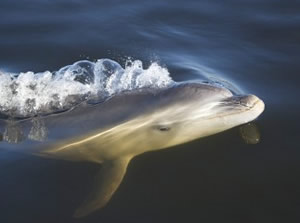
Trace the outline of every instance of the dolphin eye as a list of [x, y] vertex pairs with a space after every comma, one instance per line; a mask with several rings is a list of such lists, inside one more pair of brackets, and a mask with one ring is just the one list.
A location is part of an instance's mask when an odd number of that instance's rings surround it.
[[158, 126], [157, 128], [158, 130], [163, 132], [171, 130], [170, 129], [170, 127], [166, 126]]

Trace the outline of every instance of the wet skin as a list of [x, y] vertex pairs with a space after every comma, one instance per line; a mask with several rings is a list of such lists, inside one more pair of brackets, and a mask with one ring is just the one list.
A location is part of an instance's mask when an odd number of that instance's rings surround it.
[[102, 103], [94, 105], [84, 103], [67, 112], [14, 122], [2, 120], [0, 124], [4, 140], [20, 144], [7, 144], [7, 148], [14, 150], [21, 147], [23, 152], [27, 152], [41, 156], [76, 161], [89, 161], [98, 163], [102, 166], [95, 179], [95, 183], [87, 198], [74, 214], [75, 217], [81, 217], [104, 206], [109, 200], [120, 184], [126, 172], [128, 164], [133, 157], [145, 152], [168, 148], [176, 145], [185, 143], [196, 139], [214, 134], [251, 121], [258, 117], [264, 111], [264, 103], [254, 95], [233, 95], [228, 89], [200, 83], [181, 83], [166, 89], [155, 90], [147, 89], [138, 90], [117, 95]]

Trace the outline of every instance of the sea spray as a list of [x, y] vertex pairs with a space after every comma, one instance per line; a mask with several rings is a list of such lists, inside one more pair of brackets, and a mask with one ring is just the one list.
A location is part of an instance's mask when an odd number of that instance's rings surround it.
[[98, 61], [92, 62], [87, 60], [79, 61], [71, 65], [66, 66], [55, 72], [46, 71], [39, 73], [35, 73], [30, 71], [17, 74], [14, 73], [0, 72], [0, 114], [12, 117], [28, 117], [35, 116], [40, 114], [57, 112], [70, 109], [81, 102], [88, 99], [97, 97], [106, 98], [125, 91], [143, 88], [163, 88], [171, 85], [175, 82], [171, 78], [167, 69], [154, 62], [148, 68], [144, 68], [142, 62], [138, 60], [128, 62], [124, 68], [115, 61], [108, 59], [99, 59]]

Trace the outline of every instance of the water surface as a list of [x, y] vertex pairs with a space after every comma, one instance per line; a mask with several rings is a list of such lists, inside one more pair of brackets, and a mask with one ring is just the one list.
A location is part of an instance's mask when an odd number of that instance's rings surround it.
[[296, 1], [258, 0], [235, 1], [192, 1], [96, 1], [92, 0], [56, 1], [41, 0], [17, 1], [2, 0], [0, 4], [0, 71], [19, 73], [29, 71], [37, 72], [54, 71], [80, 60], [88, 59], [92, 61], [103, 58], [110, 58], [124, 66], [128, 58], [141, 60], [146, 68], [155, 61], [167, 69], [174, 81], [178, 81], [207, 78], [229, 82], [242, 92], [255, 94], [264, 100], [266, 107], [264, 114], [256, 121], [261, 133], [261, 142], [254, 145], [244, 144], [238, 128], [171, 149], [145, 154], [134, 159], [131, 163], [122, 185], [106, 208], [84, 219], [76, 220], [70, 217], [82, 199], [98, 168], [94, 164], [48, 160], [18, 153], [7, 152], [0, 143], [0, 222], [184, 222], [300, 222], [299, 162], [300, 156], [298, 135], [299, 131], [299, 78], [300, 4]]

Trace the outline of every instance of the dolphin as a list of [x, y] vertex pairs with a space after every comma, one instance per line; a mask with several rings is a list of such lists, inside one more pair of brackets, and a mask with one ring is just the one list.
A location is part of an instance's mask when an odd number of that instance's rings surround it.
[[[121, 93], [113, 96], [104, 102], [93, 104], [84, 102], [73, 109], [62, 113], [43, 116], [24, 120], [14, 121], [13, 130], [5, 130], [3, 125], [13, 126], [6, 120], [0, 120], [0, 129], [4, 130], [3, 138], [14, 140], [17, 134], [21, 140], [19, 144], [7, 143], [7, 148], [12, 149], [21, 147], [24, 152], [29, 152], [35, 155], [52, 158], [74, 161], [87, 161], [98, 163], [101, 167], [95, 178], [93, 186], [84, 202], [75, 212], [74, 217], [81, 217], [89, 214], [105, 206], [119, 186], [126, 172], [127, 166], [132, 158], [143, 153], [163, 149], [221, 132], [226, 130], [249, 122], [257, 118], [264, 111], [264, 102], [254, 95], [236, 95], [226, 88], [209, 84], [194, 82], [183, 82], [164, 89], [139, 89]], [[9, 138], [9, 132], [14, 132], [14, 137]], [[38, 136], [43, 136], [41, 141]]]

